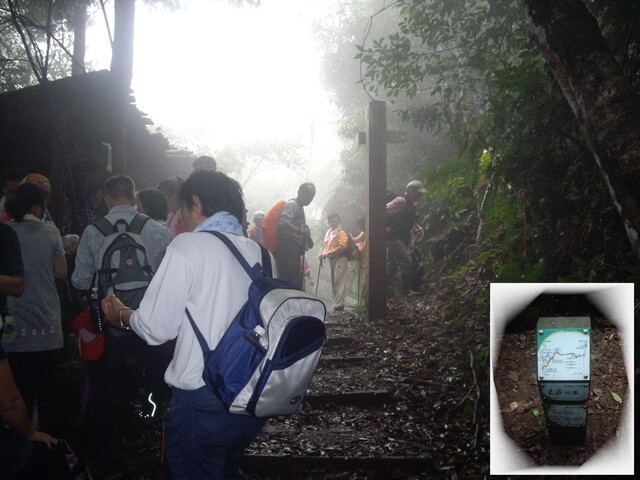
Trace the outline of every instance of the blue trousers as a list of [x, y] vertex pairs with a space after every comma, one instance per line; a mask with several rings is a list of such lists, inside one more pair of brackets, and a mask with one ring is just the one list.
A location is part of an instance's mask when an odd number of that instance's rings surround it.
[[173, 480], [205, 480], [240, 479], [244, 478], [240, 468], [244, 451], [255, 438], [266, 423], [266, 419], [257, 419], [253, 417], [228, 413], [220, 401], [205, 385], [199, 389], [191, 391], [174, 388], [165, 426], [167, 451], [167, 458]]

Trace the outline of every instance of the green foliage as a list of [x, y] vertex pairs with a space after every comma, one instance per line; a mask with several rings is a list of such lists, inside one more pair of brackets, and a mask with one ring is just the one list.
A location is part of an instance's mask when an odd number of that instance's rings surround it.
[[618, 0], [614, 2], [607, 0], [586, 0], [585, 4], [598, 21], [601, 31], [616, 59], [622, 67], [625, 74], [631, 81], [637, 89], [640, 88], [640, 30], [637, 19], [640, 18], [640, 3], [635, 0]]
[[33, 0], [19, 2], [15, 1], [0, 0], [0, 91], [8, 91], [70, 75], [71, 65], [72, 29], [74, 1], [61, 1], [57, 2]]
[[[371, 91], [385, 94], [403, 104], [399, 117], [417, 127], [443, 132], [467, 154], [424, 169], [429, 194], [425, 200], [429, 233], [445, 235], [443, 259], [457, 278], [480, 273], [496, 281], [532, 281], [624, 279], [629, 273], [609, 266], [627, 264], [628, 245], [600, 175], [583, 139], [571, 110], [537, 50], [529, 40], [524, 12], [516, 2], [486, 2], [478, 0], [453, 0], [449, 2], [402, 0], [396, 3], [401, 18], [396, 31], [381, 38], [374, 38], [359, 46], [356, 56], [364, 65], [364, 82]], [[609, 2], [591, 1], [587, 3], [599, 17], [602, 28], [629, 75], [637, 75], [640, 57], [637, 27], [631, 27], [627, 19], [639, 9], [637, 2], [624, 1], [609, 8]], [[460, 264], [460, 240], [472, 244], [470, 261]]]
[[540, 418], [540, 413], [538, 408], [534, 408], [532, 411], [532, 413], [536, 420], [537, 425], [541, 426], [544, 423], [541, 417]]

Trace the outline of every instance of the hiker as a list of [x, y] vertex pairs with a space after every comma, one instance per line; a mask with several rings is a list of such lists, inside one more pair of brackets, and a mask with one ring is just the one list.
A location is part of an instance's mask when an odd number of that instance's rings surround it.
[[[90, 382], [89, 402], [88, 407], [90, 422], [90, 448], [95, 457], [96, 469], [106, 477], [120, 473], [120, 454], [118, 450], [121, 418], [125, 410], [120, 407], [136, 396], [137, 390], [136, 368], [143, 364], [145, 345], [138, 337], [130, 332], [117, 329], [107, 329], [104, 340], [104, 350], [100, 358], [87, 362], [89, 370]], [[71, 278], [73, 285], [80, 290], [87, 291], [92, 287], [94, 276], [100, 269], [102, 261], [100, 254], [106, 236], [95, 223], [86, 228], [81, 237], [76, 256], [75, 269]], [[103, 186], [104, 201], [109, 210], [104, 218], [110, 226], [122, 221], [130, 226], [138, 214], [136, 209], [135, 186], [133, 179], [123, 175], [116, 175], [107, 179]], [[146, 249], [146, 257], [153, 272], [157, 270], [168, 242], [164, 227], [155, 222], [146, 221], [140, 231], [140, 238]]]
[[[15, 383], [6, 353], [0, 342], [0, 423], [4, 424], [0, 429], [0, 478], [5, 479], [15, 478], [28, 461], [32, 451], [32, 442], [42, 442], [49, 448], [57, 443], [57, 439], [46, 433], [36, 430], [32, 425], [26, 405]], [[7, 295], [18, 297], [24, 292], [25, 281], [19, 240], [15, 231], [7, 225], [0, 223], [0, 340], [2, 336], [4, 321], [7, 316], [6, 306], [7, 300]]]
[[6, 207], [13, 220], [7, 224], [14, 230], [19, 240], [25, 281], [24, 291], [20, 297], [7, 298], [7, 311], [9, 316], [3, 328], [2, 346], [7, 352], [15, 382], [30, 413], [37, 400], [40, 422], [47, 428], [52, 424], [56, 414], [51, 405], [55, 395], [55, 385], [52, 381], [55, 353], [63, 347], [63, 337], [60, 301], [54, 280], [67, 278], [67, 265], [62, 240], [56, 227], [43, 221], [45, 206], [45, 193], [41, 187], [30, 182], [19, 186], [13, 199], [8, 202]]
[[175, 176], [163, 180], [158, 184], [157, 189], [159, 190], [165, 195], [167, 203], [168, 213], [166, 220], [166, 225], [171, 234], [171, 238], [175, 238], [176, 235], [180, 234], [183, 230], [180, 214], [179, 195], [179, 190], [183, 180], [181, 176]]
[[78, 234], [82, 234], [85, 228], [104, 214], [102, 202], [102, 182], [101, 182], [95, 180], [90, 182], [84, 190], [84, 194], [82, 200], [79, 210], [79, 218], [77, 221], [77, 226], [72, 230]]
[[49, 179], [43, 175], [38, 173], [30, 173], [26, 176], [25, 176], [21, 182], [21, 185], [28, 183], [36, 184], [44, 191], [45, 195], [45, 207], [42, 221], [54, 224], [52, 216], [47, 207], [49, 201], [51, 196], [51, 185]]
[[203, 381], [203, 358], [199, 351], [198, 341], [185, 311], [187, 307], [209, 346], [215, 348], [236, 314], [246, 302], [250, 278], [237, 260], [220, 240], [202, 231], [213, 230], [224, 233], [251, 265], [262, 261], [261, 250], [258, 244], [243, 236], [242, 227], [244, 204], [240, 185], [222, 172], [196, 171], [181, 185], [182, 217], [186, 231], [173, 240], [138, 309], [134, 311], [126, 306], [115, 296], [109, 296], [102, 304], [108, 324], [130, 328], [149, 344], [158, 344], [177, 337], [173, 358], [165, 374], [165, 381], [172, 387], [172, 397], [166, 419], [167, 457], [173, 479], [208, 479], [241, 478], [240, 465], [244, 451], [264, 426], [266, 420], [249, 416], [230, 414]]
[[263, 239], [262, 222], [265, 217], [265, 213], [261, 211], [256, 211], [253, 216], [254, 227], [249, 229], [249, 238], [263, 245]]
[[289, 200], [285, 203], [280, 216], [278, 226], [278, 242], [275, 255], [279, 277], [289, 281], [298, 288], [302, 290], [303, 264], [300, 257], [313, 246], [310, 229], [306, 224], [304, 208], [310, 204], [315, 196], [316, 189], [313, 183], [306, 182], [300, 185], [298, 189], [297, 197]]
[[353, 242], [358, 250], [358, 305], [360, 305], [368, 295], [368, 283], [366, 273], [368, 266], [368, 257], [367, 236], [365, 226], [365, 216], [358, 217], [357, 223], [361, 231], [358, 235], [353, 238]]
[[341, 219], [339, 214], [335, 213], [330, 213], [327, 217], [329, 228], [325, 234], [324, 239], [324, 249], [319, 256], [320, 260], [329, 259], [331, 275], [331, 282], [333, 294], [333, 311], [344, 311], [344, 306], [348, 267], [348, 260], [345, 254], [348, 248], [349, 237], [340, 223]]
[[11, 220], [10, 216], [6, 213], [6, 202], [14, 198], [16, 191], [27, 172], [23, 168], [17, 167], [12, 167], [2, 172], [2, 199], [0, 199], [0, 222], [5, 223]]
[[203, 170], [216, 171], [217, 167], [217, 164], [214, 158], [208, 155], [202, 155], [195, 159], [192, 164], [194, 171]]
[[[14, 381], [6, 353], [0, 343], [0, 421], [8, 426], [0, 428], [0, 463], [1, 467], [0, 474], [0, 479], [12, 479], [16, 477], [27, 463], [31, 455], [32, 449], [32, 442], [39, 442], [44, 444], [49, 448], [58, 443], [57, 439], [46, 433], [37, 430], [32, 426], [26, 406]], [[5, 294], [4, 288], [0, 286], [0, 293]], [[0, 230], [4, 228], [0, 225]]]
[[160, 190], [153, 188], [139, 191], [136, 196], [138, 212], [149, 216], [152, 220], [166, 227], [166, 222], [168, 214], [167, 200], [164, 194]]
[[19, 240], [14, 230], [6, 224], [0, 224], [0, 323], [0, 340], [2, 339], [3, 323], [6, 315], [7, 295], [19, 297], [24, 292], [24, 269], [22, 261]]
[[360, 232], [357, 236], [353, 237], [353, 241], [358, 251], [359, 258], [363, 260], [362, 263], [364, 264], [367, 251], [367, 238], [365, 228], [365, 216], [360, 216], [357, 221], [358, 227], [360, 228]]
[[411, 264], [411, 256], [408, 250], [411, 241], [412, 231], [416, 225], [417, 215], [417, 205], [421, 197], [427, 191], [419, 180], [412, 180], [407, 185], [405, 193], [388, 202], [386, 206], [387, 216], [387, 236], [388, 278], [390, 293], [390, 299], [413, 293], [410, 288]]

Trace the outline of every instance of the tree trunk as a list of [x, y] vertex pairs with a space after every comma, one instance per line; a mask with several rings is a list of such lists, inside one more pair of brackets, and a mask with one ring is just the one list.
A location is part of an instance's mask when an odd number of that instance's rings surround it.
[[72, 75], [78, 75], [86, 72], [85, 67], [86, 37], [87, 10], [88, 4], [88, 0], [81, 0], [76, 3], [74, 10], [73, 25], [74, 39], [73, 52]]
[[115, 0], [114, 29], [114, 37], [112, 59], [110, 69], [119, 84], [124, 87], [129, 88], [131, 83], [133, 68], [134, 42], [135, 6], [135, 0]]
[[633, 250], [640, 256], [640, 242], [638, 233], [640, 229], [640, 163], [640, 99], [623, 73], [606, 44], [595, 19], [580, 0], [521, 0], [532, 28], [533, 38], [545, 59], [575, 114], [585, 138], [602, 174], [613, 201], [621, 217]]
[[115, 115], [111, 139], [113, 164], [113, 172], [117, 174], [126, 174], [126, 165], [127, 121], [129, 109], [129, 96], [133, 70], [134, 38], [135, 8], [135, 0], [115, 0], [114, 39], [111, 66], [115, 92], [116, 103], [114, 107]]

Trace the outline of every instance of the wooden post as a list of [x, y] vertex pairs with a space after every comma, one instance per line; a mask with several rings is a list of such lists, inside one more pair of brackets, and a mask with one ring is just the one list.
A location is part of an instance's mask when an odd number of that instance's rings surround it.
[[366, 156], [366, 192], [365, 227], [368, 237], [368, 268], [366, 274], [368, 288], [367, 299], [367, 315], [369, 319], [382, 319], [386, 317], [386, 290], [387, 286], [386, 263], [386, 205], [385, 201], [386, 185], [386, 103], [378, 101], [371, 101], [367, 109]]
[[114, 87], [114, 100], [116, 104], [113, 111], [115, 116], [112, 126], [111, 140], [113, 160], [113, 174], [127, 174], [127, 128], [130, 100], [129, 96], [133, 71], [135, 11], [135, 0], [115, 0], [114, 7], [114, 38], [112, 52], [111, 70]]

